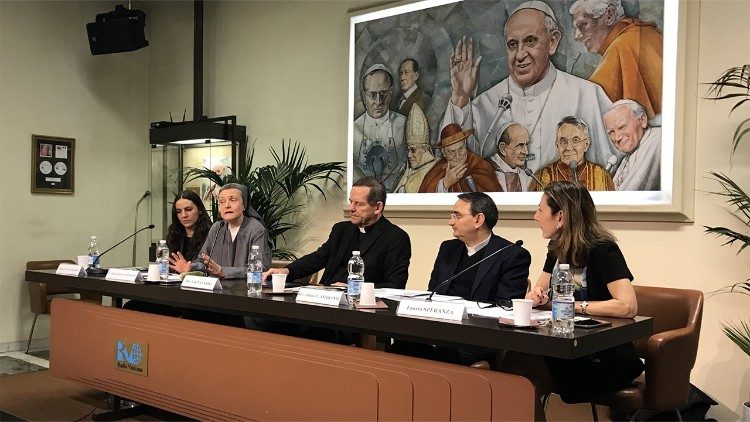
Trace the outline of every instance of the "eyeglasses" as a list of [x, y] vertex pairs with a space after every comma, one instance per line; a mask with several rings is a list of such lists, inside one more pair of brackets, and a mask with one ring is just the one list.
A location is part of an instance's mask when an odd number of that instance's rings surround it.
[[502, 299], [498, 302], [484, 303], [480, 302], [476, 302], [479, 309], [486, 309], [494, 307], [499, 307], [506, 311], [512, 311], [512, 302], [506, 299]]
[[386, 99], [390, 93], [390, 91], [388, 90], [381, 90], [383, 91], [378, 91], [364, 92], [365, 96], [369, 98], [370, 100], [374, 101], [378, 101], [378, 100], [382, 101]]
[[450, 214], [450, 219], [452, 220], [456, 220], [460, 219], [465, 216], [471, 214], [463, 214], [459, 212], [455, 211], [452, 211]]
[[589, 139], [587, 138], [581, 138], [575, 137], [570, 140], [563, 138], [556, 140], [556, 144], [562, 147], [566, 147], [570, 144], [569, 143], [573, 145], [575, 147], [579, 146], [583, 141], [587, 141]]

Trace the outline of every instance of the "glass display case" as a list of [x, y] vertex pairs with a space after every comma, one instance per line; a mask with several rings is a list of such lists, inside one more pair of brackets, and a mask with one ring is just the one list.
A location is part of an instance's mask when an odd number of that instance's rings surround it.
[[211, 182], [205, 179], [199, 179], [185, 182], [185, 171], [190, 168], [207, 168], [216, 172], [220, 175], [230, 174], [236, 166], [244, 166], [245, 142], [235, 142], [234, 149], [231, 141], [214, 141], [190, 144], [172, 143], [161, 145], [152, 145], [151, 167], [152, 220], [156, 227], [152, 232], [152, 243], [157, 243], [161, 239], [165, 239], [168, 227], [171, 222], [171, 212], [175, 195], [184, 190], [194, 191], [201, 198], [213, 221], [216, 210], [212, 210], [212, 195], [217, 194], [218, 190]]

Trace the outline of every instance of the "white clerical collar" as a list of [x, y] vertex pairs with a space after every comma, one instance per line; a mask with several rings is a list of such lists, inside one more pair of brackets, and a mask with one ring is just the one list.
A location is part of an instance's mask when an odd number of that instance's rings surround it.
[[499, 154], [492, 155], [491, 159], [497, 166], [501, 172], [506, 173], [520, 173], [520, 168], [513, 168], [505, 162]]
[[547, 74], [537, 83], [527, 88], [523, 88], [519, 85], [509, 76], [508, 79], [510, 92], [519, 96], [537, 96], [550, 89], [555, 80], [557, 71], [553, 64], [550, 62]]
[[472, 247], [470, 246], [466, 246], [468, 256], [471, 256], [478, 252], [488, 244], [491, 238], [491, 234], [483, 241]]

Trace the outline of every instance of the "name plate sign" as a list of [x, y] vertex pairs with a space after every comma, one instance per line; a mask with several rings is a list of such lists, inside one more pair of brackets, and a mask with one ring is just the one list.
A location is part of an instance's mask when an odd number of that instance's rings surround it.
[[139, 271], [137, 270], [121, 269], [113, 268], [109, 269], [105, 277], [106, 280], [124, 282], [134, 283], [139, 275]]
[[67, 263], [61, 263], [56, 270], [56, 274], [61, 275], [76, 276], [83, 275], [84, 271], [83, 267], [79, 265]]
[[181, 284], [181, 287], [204, 290], [222, 290], [221, 284], [218, 278], [214, 277], [210, 277], [191, 275], [186, 275]]
[[296, 297], [296, 302], [319, 304], [331, 306], [338, 306], [341, 304], [346, 304], [347, 302], [343, 291], [328, 290], [316, 288], [300, 288]]
[[405, 299], [400, 301], [397, 311], [397, 315], [402, 316], [408, 316], [456, 321], [460, 321], [468, 317], [464, 303], [438, 302], [419, 300], [409, 300]]

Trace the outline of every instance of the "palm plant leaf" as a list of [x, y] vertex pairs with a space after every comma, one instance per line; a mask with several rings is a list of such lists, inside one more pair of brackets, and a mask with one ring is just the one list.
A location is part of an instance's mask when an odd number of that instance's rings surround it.
[[750, 357], [750, 323], [745, 321], [741, 321], [738, 323], [729, 322], [721, 324], [725, 335], [729, 338], [746, 354]]
[[[742, 138], [744, 138], [750, 131], [750, 117], [741, 122], [738, 126], [733, 136], [732, 143], [732, 149], [731, 153], [730, 158], [733, 156], [737, 149]], [[747, 101], [746, 99], [742, 102]]]
[[[714, 195], [724, 197], [726, 203], [737, 211], [731, 214], [736, 217], [745, 227], [750, 227], [750, 198], [739, 185], [728, 176], [719, 172], [710, 172], [711, 176], [721, 185], [721, 189], [717, 191], [709, 192]], [[730, 245], [739, 242], [740, 246], [738, 254], [747, 247], [750, 246], [750, 236], [725, 227], [717, 226], [704, 226], [705, 232], [716, 235], [720, 237], [724, 237], [727, 241], [722, 245]]]
[[[750, 99], [750, 65], [746, 65], [739, 67], [733, 67], [729, 69], [715, 81], [707, 84], [709, 87], [706, 93], [706, 99], [715, 100], [722, 100], [730, 98], [739, 98]], [[745, 92], [737, 92], [723, 93], [729, 89], [735, 89]], [[744, 101], [742, 100], [735, 105], [732, 110], [736, 109]]]
[[208, 168], [188, 168], [184, 174], [186, 182], [201, 178], [206, 179], [220, 186], [232, 182], [242, 184], [248, 188], [248, 202], [261, 216], [266, 229], [274, 258], [291, 260], [297, 258], [293, 250], [279, 247], [279, 239], [285, 240], [285, 234], [292, 230], [298, 229], [300, 225], [294, 219], [304, 206], [297, 201], [296, 194], [303, 191], [308, 196], [313, 189], [327, 199], [324, 189], [325, 183], [333, 183], [337, 188], [342, 189], [339, 181], [345, 172], [344, 162], [333, 162], [313, 164], [307, 164], [305, 149], [298, 142], [282, 140], [281, 155], [271, 146], [270, 151], [275, 164], [253, 168], [255, 146], [250, 147], [246, 159], [247, 166], [235, 173], [221, 177]]

